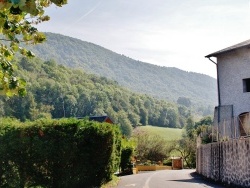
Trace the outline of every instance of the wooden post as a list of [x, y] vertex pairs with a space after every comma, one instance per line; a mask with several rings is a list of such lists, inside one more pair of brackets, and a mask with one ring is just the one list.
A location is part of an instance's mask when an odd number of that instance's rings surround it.
[[226, 122], [224, 118], [223, 123], [223, 130], [224, 134], [223, 137], [226, 138]]

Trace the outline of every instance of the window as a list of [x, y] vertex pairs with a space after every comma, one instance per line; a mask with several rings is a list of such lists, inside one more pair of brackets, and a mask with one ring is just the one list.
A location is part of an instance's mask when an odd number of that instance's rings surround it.
[[246, 78], [248, 79], [243, 79], [243, 92], [250, 92], [250, 78]]

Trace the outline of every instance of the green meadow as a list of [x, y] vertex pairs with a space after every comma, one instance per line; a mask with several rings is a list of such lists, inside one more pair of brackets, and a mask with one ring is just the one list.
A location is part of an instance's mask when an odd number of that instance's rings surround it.
[[140, 130], [149, 132], [150, 133], [155, 135], [159, 135], [161, 137], [167, 140], [168, 141], [177, 140], [181, 139], [183, 130], [182, 129], [172, 128], [168, 128], [152, 126], [147, 125], [149, 126], [143, 126], [139, 127]]

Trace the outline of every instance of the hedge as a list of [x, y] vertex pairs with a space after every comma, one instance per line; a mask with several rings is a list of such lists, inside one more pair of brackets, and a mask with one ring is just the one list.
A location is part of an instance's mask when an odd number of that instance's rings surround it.
[[121, 169], [121, 171], [120, 175], [125, 175], [132, 174], [133, 172], [132, 170], [133, 166], [131, 162], [133, 154], [134, 154], [134, 150], [135, 146], [133, 145], [135, 145], [133, 141], [125, 139], [123, 139], [122, 142], [121, 159], [120, 165]]
[[1, 178], [0, 187], [51, 187], [55, 188], [82, 187], [98, 187], [111, 179], [113, 173], [119, 168], [121, 151], [121, 134], [117, 126], [105, 123], [98, 123], [93, 121], [72, 119], [50, 120], [42, 120], [23, 124], [9, 119], [0, 121], [0, 176]]

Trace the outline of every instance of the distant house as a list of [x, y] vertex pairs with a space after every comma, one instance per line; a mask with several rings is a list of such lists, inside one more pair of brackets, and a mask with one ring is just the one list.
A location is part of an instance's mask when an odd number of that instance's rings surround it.
[[108, 123], [113, 124], [113, 121], [111, 120], [112, 119], [107, 116], [90, 116], [89, 119], [91, 121], [97, 121], [103, 123], [101, 122], [105, 122]]
[[[205, 57], [209, 58], [212, 62], [216, 64], [217, 68], [218, 95], [218, 105], [215, 109], [214, 119], [217, 124], [218, 128], [218, 132], [219, 136], [235, 137], [244, 136], [249, 133], [250, 122], [250, 118], [249, 114], [250, 110], [250, 40], [248, 40], [243, 42], [210, 54]], [[217, 63], [211, 59], [213, 57], [217, 58]]]

